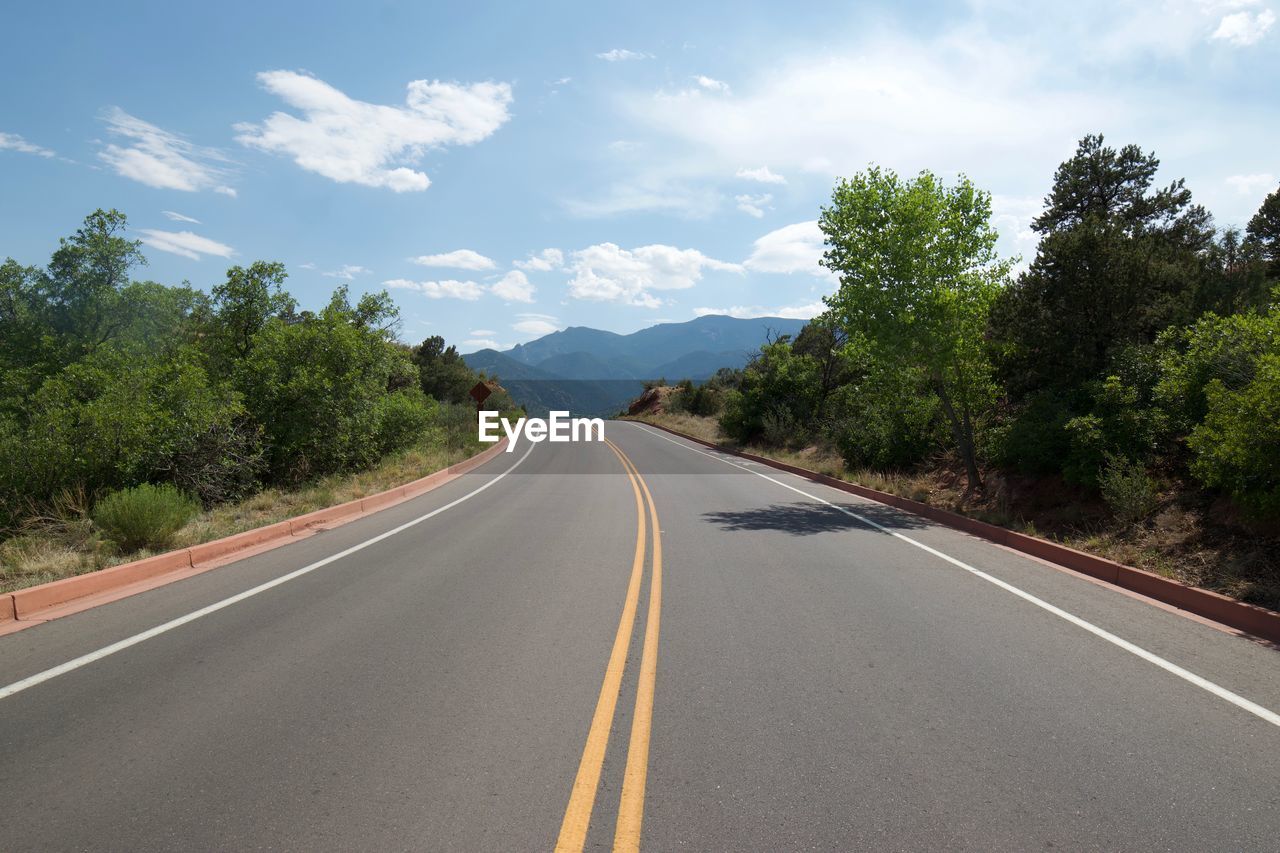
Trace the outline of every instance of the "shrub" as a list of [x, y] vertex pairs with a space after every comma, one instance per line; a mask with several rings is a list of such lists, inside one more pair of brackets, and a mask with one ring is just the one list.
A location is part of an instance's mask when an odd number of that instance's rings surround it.
[[144, 547], [159, 549], [168, 544], [176, 532], [192, 518], [199, 509], [199, 503], [170, 484], [157, 485], [144, 484], [112, 493], [97, 504], [92, 513], [94, 523], [125, 552], [134, 551]]
[[1134, 524], [1148, 517], [1155, 507], [1157, 498], [1155, 486], [1142, 464], [1125, 457], [1107, 453], [1102, 471], [1097, 480], [1104, 500], [1118, 519], [1125, 524]]
[[375, 432], [373, 439], [380, 455], [409, 447], [425, 438], [436, 419], [436, 405], [417, 388], [390, 394], [378, 400], [375, 406]]
[[1191, 434], [1187, 443], [1196, 455], [1191, 467], [1193, 475], [1206, 485], [1226, 490], [1248, 508], [1265, 516], [1280, 517], [1280, 354], [1270, 354], [1259, 359], [1253, 380], [1238, 390], [1229, 390], [1219, 379], [1212, 380], [1206, 387], [1207, 415]]

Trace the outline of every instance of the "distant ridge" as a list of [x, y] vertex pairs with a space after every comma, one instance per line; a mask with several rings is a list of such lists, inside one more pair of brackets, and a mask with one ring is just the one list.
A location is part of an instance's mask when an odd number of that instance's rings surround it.
[[780, 335], [796, 335], [807, 321], [776, 317], [742, 319], [721, 315], [706, 315], [687, 322], [660, 324], [626, 335], [585, 327], [569, 327], [502, 352], [487, 348], [464, 356], [467, 365], [497, 377], [517, 401], [536, 414], [553, 408], [566, 409], [577, 414], [612, 415], [639, 393], [644, 380], [665, 379], [672, 382], [682, 379], [705, 380], [722, 367], [741, 368], [765, 342]]

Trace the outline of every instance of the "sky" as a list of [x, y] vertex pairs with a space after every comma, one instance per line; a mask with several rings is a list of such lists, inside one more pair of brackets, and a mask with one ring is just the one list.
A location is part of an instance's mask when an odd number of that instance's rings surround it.
[[1163, 183], [1181, 177], [1221, 227], [1242, 226], [1280, 179], [1280, 0], [1218, 0], [918, 3], [461, 3], [125, 3], [12, 4], [3, 15], [8, 35], [0, 66], [0, 254], [37, 265], [97, 207], [121, 209], [150, 263], [137, 277], [210, 289], [230, 266], [265, 258], [287, 264], [289, 291], [307, 308], [321, 307], [339, 284], [357, 294], [387, 288], [401, 309], [400, 337], [411, 344], [436, 333], [463, 350], [506, 348], [573, 324], [625, 332], [708, 313], [809, 318], [836, 284], [823, 268], [816, 219], [836, 180], [875, 164], [910, 175], [927, 168], [949, 181], [963, 173], [991, 194], [1002, 253], [1029, 261], [1036, 247], [1030, 227], [1058, 166], [1087, 132], [1156, 152]]

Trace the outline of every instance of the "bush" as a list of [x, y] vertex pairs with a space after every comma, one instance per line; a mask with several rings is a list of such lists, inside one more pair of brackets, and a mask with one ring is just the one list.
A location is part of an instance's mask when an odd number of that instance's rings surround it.
[[1229, 390], [1219, 379], [1212, 380], [1206, 387], [1207, 413], [1203, 422], [1194, 429], [1187, 443], [1196, 455], [1191, 467], [1193, 475], [1208, 486], [1224, 489], [1249, 509], [1267, 517], [1280, 517], [1280, 354], [1270, 354], [1259, 359], [1253, 380], [1238, 390]]
[[175, 533], [199, 511], [199, 503], [170, 484], [159, 485], [143, 484], [136, 487], [114, 492], [99, 502], [92, 512], [93, 522], [125, 552], [134, 551], [144, 547], [159, 549], [168, 544]]
[[1099, 487], [1105, 502], [1119, 520], [1126, 524], [1134, 524], [1148, 517], [1155, 508], [1157, 498], [1155, 486], [1142, 464], [1122, 456], [1107, 453], [1104, 466], [1098, 478]]
[[425, 438], [436, 420], [436, 405], [417, 388], [390, 394], [380, 399], [375, 405], [375, 433], [373, 439], [380, 455], [412, 446]]

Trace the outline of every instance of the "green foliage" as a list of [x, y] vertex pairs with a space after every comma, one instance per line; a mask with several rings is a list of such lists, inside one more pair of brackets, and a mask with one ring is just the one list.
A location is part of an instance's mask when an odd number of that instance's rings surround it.
[[443, 337], [433, 336], [426, 339], [411, 351], [411, 358], [418, 371], [419, 383], [423, 392], [438, 401], [452, 403], [467, 403], [470, 399], [469, 392], [479, 380], [479, 376], [469, 368], [454, 346], [446, 346]]
[[[282, 264], [262, 261], [231, 268], [208, 296], [189, 286], [170, 287], [129, 277], [144, 260], [137, 243], [126, 239], [123, 213], [99, 210], [89, 216], [74, 236], [63, 240], [46, 268], [25, 267], [10, 259], [0, 266], [0, 467], [0, 529], [11, 528], [68, 489], [95, 493], [166, 481], [208, 506], [248, 495], [263, 485], [367, 466], [384, 454], [421, 441], [444, 441], [439, 405], [422, 392], [422, 368], [409, 348], [393, 340], [398, 315], [387, 293], [364, 294], [353, 304], [342, 287], [320, 312], [301, 311], [283, 286], [287, 274]], [[452, 348], [436, 347], [464, 395], [476, 379]], [[496, 400], [514, 409], [504, 392]], [[467, 441], [474, 440], [474, 415]]]
[[1260, 208], [1248, 223], [1246, 230], [1246, 245], [1259, 256], [1267, 264], [1267, 273], [1272, 281], [1280, 280], [1280, 187], [1267, 196]]
[[1072, 389], [1099, 376], [1118, 351], [1128, 345], [1151, 343], [1163, 328], [1191, 320], [1204, 273], [1204, 253], [1212, 246], [1210, 220], [1204, 209], [1191, 203], [1191, 195], [1180, 179], [1163, 189], [1151, 189], [1160, 161], [1131, 144], [1118, 150], [1105, 146], [1101, 136], [1086, 136], [1074, 156], [1059, 167], [1045, 210], [1031, 225], [1042, 237], [1032, 266], [999, 299], [992, 313], [992, 346], [1004, 382], [1017, 401], [1041, 389]]
[[929, 171], [905, 181], [892, 172], [874, 167], [836, 185], [830, 206], [823, 208], [819, 222], [828, 246], [822, 263], [841, 278], [837, 292], [827, 299], [831, 323], [866, 350], [874, 362], [896, 365], [918, 373], [929, 392], [936, 397], [955, 446], [965, 464], [971, 488], [981, 484], [977, 463], [977, 434], [980, 419], [993, 403], [995, 391], [984, 339], [990, 307], [1004, 285], [1011, 263], [996, 256], [996, 233], [990, 225], [990, 197], [962, 176], [953, 187], [946, 187]]
[[1105, 465], [1099, 477], [1099, 487], [1103, 498], [1118, 520], [1125, 524], [1135, 524], [1147, 518], [1156, 507], [1157, 495], [1155, 484], [1142, 464], [1123, 456], [1107, 453], [1105, 460]]
[[[790, 340], [785, 337], [765, 346], [744, 371], [738, 388], [724, 397], [721, 426], [727, 435], [741, 443], [762, 439], [771, 443], [802, 444], [812, 436], [806, 424], [812, 425], [818, 401], [817, 363], [812, 357], [794, 354]], [[770, 428], [766, 436], [766, 417]]]
[[1280, 517], [1280, 351], [1274, 349], [1258, 359], [1251, 379], [1236, 389], [1229, 388], [1221, 379], [1212, 379], [1205, 388], [1206, 410], [1204, 420], [1193, 429], [1187, 443], [1196, 455], [1191, 468], [1193, 474], [1207, 485], [1225, 490], [1247, 507], [1260, 514], [1273, 518]]
[[130, 552], [143, 548], [160, 549], [169, 544], [174, 534], [190, 520], [199, 509], [199, 503], [170, 484], [155, 485], [144, 483], [134, 487], [113, 492], [98, 503], [92, 511], [93, 522], [123, 551]]

